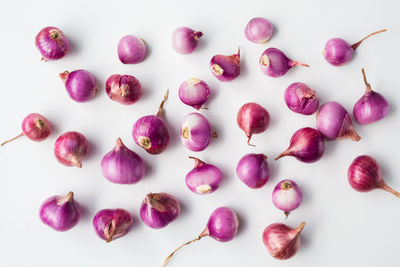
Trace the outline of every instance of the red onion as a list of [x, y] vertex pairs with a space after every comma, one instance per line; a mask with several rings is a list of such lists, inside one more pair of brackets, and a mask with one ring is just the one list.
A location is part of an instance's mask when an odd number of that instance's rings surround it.
[[136, 122], [133, 127], [132, 133], [135, 143], [144, 149], [151, 154], [159, 154], [167, 148], [169, 141], [169, 133], [167, 128], [164, 122], [161, 117], [163, 112], [163, 108], [164, 104], [167, 99], [168, 95], [168, 89], [161, 103], [158, 111], [156, 115], [150, 115], [139, 118]]
[[119, 41], [117, 50], [118, 52], [118, 56], [120, 60], [123, 64], [136, 64], [141, 62], [144, 60], [146, 53], [146, 45], [143, 39], [140, 39], [132, 35], [126, 35]]
[[197, 46], [198, 44], [198, 40], [202, 37], [203, 33], [199, 31], [195, 31], [187, 27], [179, 27], [173, 32], [172, 37], [172, 45], [176, 52], [180, 54], [189, 54], [193, 52]]
[[380, 94], [372, 90], [371, 86], [367, 81], [364, 69], [362, 69], [363, 79], [364, 77], [364, 82], [366, 86], [366, 90], [363, 96], [358, 100], [354, 106], [353, 110], [353, 114], [357, 122], [361, 124], [369, 124], [376, 121], [383, 119], [387, 115], [389, 111], [389, 105], [385, 98]]
[[179, 97], [182, 102], [187, 105], [191, 106], [197, 110], [202, 109], [208, 109], [202, 106], [208, 99], [210, 95], [210, 90], [208, 85], [203, 81], [195, 78], [191, 78], [180, 85], [179, 90]]
[[123, 209], [103, 209], [96, 213], [93, 220], [93, 225], [95, 229], [97, 235], [101, 238], [109, 242], [122, 236], [126, 234], [130, 229], [133, 223], [133, 219], [129, 212]]
[[250, 20], [247, 25], [244, 32], [247, 39], [252, 42], [262, 44], [268, 42], [272, 35], [274, 30], [272, 23], [267, 20], [267, 19], [259, 17], [257, 17]]
[[255, 189], [260, 188], [265, 185], [269, 178], [270, 174], [267, 161], [267, 156], [263, 154], [259, 154], [251, 153], [252, 154], [247, 154], [240, 159], [236, 168], [236, 172], [240, 180], [244, 183], [249, 187]]
[[324, 49], [322, 53], [323, 57], [333, 66], [340, 66], [346, 63], [352, 59], [354, 52], [363, 41], [368, 38], [376, 34], [387, 31], [385, 29], [378, 31], [374, 32], [368, 35], [359, 41], [351, 45], [344, 40], [340, 38], [333, 38], [329, 40], [325, 45]]
[[268, 128], [270, 121], [270, 117], [268, 111], [258, 104], [253, 102], [247, 103], [242, 106], [239, 111], [237, 117], [237, 122], [239, 126], [245, 133], [248, 138], [248, 144], [254, 146], [250, 142], [252, 135], [264, 132]]
[[319, 99], [317, 93], [305, 84], [300, 82], [293, 83], [285, 90], [284, 97], [285, 102], [289, 109], [296, 113], [306, 115], [310, 115], [314, 113], [318, 110], [319, 104]]
[[42, 60], [56, 60], [61, 58], [65, 56], [69, 51], [70, 47], [70, 43], [68, 39], [62, 31], [55, 27], [49, 26], [44, 28], [36, 35], [35, 42], [36, 46], [39, 50], [42, 56]]
[[177, 251], [183, 247], [199, 240], [206, 236], [209, 236], [218, 241], [223, 242], [227, 242], [231, 240], [236, 236], [239, 225], [239, 221], [237, 216], [235, 212], [231, 209], [227, 207], [220, 207], [214, 210], [209, 219], [206, 227], [199, 236], [192, 240], [183, 244], [173, 251], [165, 260], [161, 266], [165, 266]]
[[275, 223], [270, 225], [266, 227], [263, 233], [263, 243], [267, 248], [271, 256], [277, 259], [281, 260], [285, 260], [290, 258], [295, 255], [299, 248], [301, 243], [300, 235], [305, 225], [305, 222], [303, 222], [295, 229], [294, 229], [284, 224], [279, 223]]
[[54, 152], [57, 159], [60, 163], [66, 166], [75, 166], [81, 168], [82, 166], [81, 160], [85, 158], [88, 154], [89, 146], [88, 142], [86, 138], [83, 134], [74, 131], [70, 131], [65, 133], [58, 137], [55, 143]]
[[22, 133], [21, 133], [15, 137], [5, 141], [0, 145], [4, 145], [20, 137], [25, 136], [29, 138], [31, 140], [38, 142], [45, 140], [51, 133], [51, 126], [49, 121], [43, 116], [37, 113], [31, 113], [25, 117], [22, 123]]
[[101, 162], [101, 168], [103, 176], [111, 182], [119, 184], [133, 184], [138, 182], [142, 179], [145, 174], [145, 165], [143, 161], [139, 155], [129, 149], [125, 146], [119, 137], [113, 150], [106, 154], [103, 158]]
[[211, 193], [218, 189], [220, 183], [222, 178], [222, 174], [220, 170], [215, 166], [204, 162], [197, 158], [193, 157], [188, 157], [195, 160], [195, 165], [193, 169], [186, 175], [185, 181], [188, 188], [193, 192], [197, 194], [204, 194]]
[[95, 79], [93, 75], [89, 72], [85, 70], [77, 70], [70, 73], [70, 72], [66, 71], [60, 74], [59, 75], [62, 80], [65, 84], [65, 86], [69, 95], [74, 101], [79, 102], [86, 102], [92, 99], [97, 92], [97, 88]]
[[57, 231], [65, 231], [69, 230], [75, 226], [78, 222], [81, 214], [81, 210], [80, 206], [77, 201], [74, 200], [74, 196], [73, 192], [69, 192], [66, 196], [54, 196], [49, 198], [42, 203], [40, 210], [40, 218], [42, 222]]
[[133, 104], [138, 101], [142, 94], [142, 88], [140, 83], [134, 76], [128, 75], [124, 75], [114, 74], [109, 77], [106, 82], [106, 92], [109, 97], [113, 100], [118, 102], [124, 105], [129, 105]]
[[292, 156], [299, 160], [303, 162], [310, 163], [317, 161], [321, 158], [324, 152], [324, 140], [320, 132], [314, 129], [309, 127], [305, 127], [300, 129], [295, 132], [291, 138], [289, 147], [283, 152], [274, 159], [277, 160], [285, 156]]
[[350, 117], [348, 113], [340, 103], [332, 101], [326, 103], [321, 106], [317, 114], [317, 129], [322, 133], [324, 137], [331, 140], [338, 139], [344, 139], [349, 138], [355, 141], [359, 141], [361, 138], [357, 133], [354, 128]]
[[165, 193], [150, 193], [146, 195], [146, 196], [141, 205], [140, 210], [140, 216], [142, 220], [145, 224], [151, 228], [156, 229], [163, 228], [176, 219], [179, 215], [181, 210], [179, 201], [173, 196], [169, 194]]
[[266, 75], [272, 77], [279, 77], [284, 75], [290, 69], [295, 66], [300, 66], [309, 67], [309, 65], [296, 61], [290, 59], [280, 50], [276, 48], [267, 48], [262, 54], [259, 61], [259, 65], [262, 72]]
[[275, 187], [272, 194], [272, 201], [275, 206], [276, 207], [284, 212], [285, 216], [287, 217], [291, 211], [298, 208], [302, 201], [302, 192], [299, 186], [294, 181], [290, 180], [281, 180]]
[[191, 113], [186, 115], [183, 120], [181, 126], [181, 141], [185, 147], [192, 151], [201, 151], [205, 149], [209, 144], [212, 137], [216, 138], [217, 134], [211, 130], [210, 122], [202, 115], [198, 113]]
[[361, 155], [354, 159], [350, 166], [348, 170], [348, 180], [351, 187], [357, 191], [362, 192], [368, 192], [375, 189], [381, 189], [391, 193], [396, 196], [400, 198], [400, 193], [395, 190], [387, 185], [383, 179], [381, 169], [379, 165], [376, 160], [371, 157], [367, 155]]
[[213, 75], [219, 80], [223, 82], [227, 82], [233, 80], [240, 75], [240, 49], [238, 49], [237, 54], [229, 55], [231, 56], [221, 55], [216, 55], [211, 59], [210, 64], [210, 69]]

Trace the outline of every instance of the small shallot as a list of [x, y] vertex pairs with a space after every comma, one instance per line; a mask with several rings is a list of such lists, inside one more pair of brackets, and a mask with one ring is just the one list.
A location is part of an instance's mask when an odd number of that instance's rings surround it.
[[254, 146], [250, 142], [252, 135], [264, 132], [268, 128], [270, 121], [270, 117], [268, 111], [257, 103], [251, 102], [252, 103], [247, 103], [242, 106], [239, 111], [237, 115], [237, 122], [239, 126], [245, 133], [248, 139], [247, 144]]
[[138, 101], [142, 94], [142, 88], [140, 83], [134, 76], [128, 75], [124, 75], [114, 74], [109, 77], [106, 82], [106, 92], [110, 99], [120, 103], [124, 105], [129, 105], [133, 104]]
[[179, 88], [179, 97], [182, 102], [187, 105], [191, 106], [197, 110], [202, 109], [206, 109], [203, 105], [208, 99], [210, 95], [210, 89], [208, 85], [203, 81], [195, 78], [191, 78], [181, 84]]
[[236, 167], [236, 172], [240, 180], [249, 187], [255, 189], [260, 188], [265, 185], [269, 178], [270, 173], [267, 160], [267, 156], [263, 154], [259, 154], [251, 153], [252, 154], [247, 154], [241, 158]]
[[97, 91], [96, 81], [93, 75], [89, 72], [85, 70], [76, 70], [71, 72], [67, 71], [63, 72], [64, 73], [58, 74], [64, 83], [67, 91], [69, 95], [74, 101], [79, 102], [86, 102], [92, 99], [95, 95]]
[[55, 143], [54, 150], [55, 155], [58, 161], [62, 164], [66, 166], [73, 166], [81, 168], [82, 166], [81, 160], [87, 156], [89, 150], [89, 146], [88, 142], [86, 138], [83, 134], [74, 131], [70, 131], [65, 133], [58, 137]]
[[316, 92], [309, 87], [305, 84], [300, 82], [293, 83], [285, 90], [284, 97], [285, 102], [289, 109], [296, 113], [306, 115], [310, 115], [314, 113], [318, 110], [319, 104], [319, 98]]
[[211, 193], [218, 189], [220, 183], [222, 178], [222, 174], [220, 170], [215, 166], [204, 162], [197, 158], [193, 157], [188, 157], [195, 160], [195, 165], [193, 169], [186, 175], [185, 181], [188, 188], [193, 192], [197, 194], [206, 194]]
[[133, 219], [129, 212], [123, 209], [104, 209], [97, 212], [93, 219], [93, 224], [96, 233], [100, 238], [105, 239], [107, 243], [120, 237], [126, 234], [130, 229], [133, 223]]
[[204, 150], [209, 144], [212, 138], [216, 138], [217, 134], [211, 130], [210, 122], [202, 115], [198, 113], [191, 113], [186, 115], [183, 120], [181, 126], [181, 140], [184, 146], [190, 150], [195, 152]]
[[287, 217], [291, 211], [298, 208], [302, 201], [302, 192], [299, 186], [294, 181], [290, 180], [281, 180], [275, 187], [272, 194], [272, 201], [275, 206], [276, 207], [284, 212], [285, 216]]
[[264, 18], [260, 17], [255, 17], [249, 21], [245, 29], [244, 34], [245, 32], [245, 37], [250, 41], [255, 43], [262, 44], [268, 42], [272, 35], [274, 30], [274, 28], [271, 22]]
[[136, 64], [141, 62], [144, 60], [146, 53], [146, 45], [143, 39], [138, 38], [132, 35], [126, 35], [119, 41], [117, 50], [120, 61], [124, 64]]
[[193, 52], [197, 46], [199, 40], [203, 35], [204, 34], [200, 31], [195, 31], [187, 27], [179, 27], [173, 32], [172, 37], [172, 45], [175, 51], [180, 54], [189, 54]]
[[211, 59], [210, 64], [210, 69], [212, 74], [219, 80], [223, 82], [226, 82], [231, 81], [238, 77], [240, 74], [240, 49], [238, 49], [237, 53], [229, 56], [223, 55], [216, 55]]
[[42, 60], [48, 61], [49, 60], [57, 60], [65, 56], [69, 51], [70, 47], [70, 43], [68, 39], [65, 35], [61, 30], [53, 26], [49, 26], [42, 29], [36, 36], [35, 40], [35, 44], [42, 56]]

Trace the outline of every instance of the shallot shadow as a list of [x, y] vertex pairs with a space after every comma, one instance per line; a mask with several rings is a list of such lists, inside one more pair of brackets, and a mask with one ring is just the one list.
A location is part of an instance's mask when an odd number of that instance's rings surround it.
[[145, 56], [143, 60], [144, 61], [148, 59], [152, 53], [152, 49], [150, 45], [149, 47], [149, 43], [144, 40], [145, 39], [139, 38], [145, 43], [146, 51]]
[[239, 222], [238, 232], [237, 234], [239, 235], [246, 231], [248, 224], [246, 220], [246, 216], [242, 216], [242, 215], [241, 211], [236, 211], [235, 209], [235, 212], [238, 218]]
[[148, 99], [151, 95], [151, 91], [149, 87], [147, 86], [142, 86], [142, 94], [139, 100], [141, 101], [144, 100]]
[[100, 152], [96, 142], [92, 142], [91, 140], [93, 139], [89, 138], [88, 139], [89, 149], [87, 157], [89, 159], [91, 159], [98, 155], [99, 155]]
[[140, 231], [140, 227], [142, 226], [141, 220], [136, 216], [136, 211], [129, 210], [130, 214], [132, 217], [132, 225], [129, 231], [129, 233], [133, 232], [133, 233], [137, 231]]
[[81, 209], [81, 219], [84, 220], [88, 220], [92, 218], [90, 209], [89, 208], [86, 204], [82, 204], [80, 201], [79, 205]]
[[[385, 182], [396, 180], [394, 178], [395, 175], [389, 165], [382, 159], [377, 155], [370, 155], [374, 158], [375, 158], [381, 168], [382, 172], [382, 176]], [[391, 187], [390, 183], [387, 185]], [[400, 188], [395, 188], [396, 190]]]
[[163, 121], [164, 121], [169, 133], [169, 138], [170, 136], [169, 143], [167, 149], [179, 145], [180, 142], [179, 137], [180, 136], [179, 131], [176, 130], [169, 121], [167, 114], [166, 116], [167, 111], [165, 109], [162, 117]]
[[328, 157], [331, 155], [333, 155], [335, 150], [336, 150], [336, 146], [335, 145], [337, 141], [335, 140], [329, 140], [325, 138], [324, 137], [324, 141], [325, 147], [323, 157], [327, 158]]
[[203, 36], [198, 39], [198, 43], [195, 49], [196, 52], [200, 52], [205, 50], [207, 47], [207, 38], [205, 38], [205, 34], [203, 32]]
[[238, 45], [238, 49], [240, 49], [240, 71], [239, 80], [241, 76], [245, 76], [247, 75], [249, 71], [248, 66], [248, 65], [246, 60], [247, 59], [242, 56], [242, 50]]
[[[141, 179], [143, 179], [143, 178], [147, 180], [147, 178], [148, 180], [150, 175], [151, 177], [154, 172], [154, 168], [153, 165], [152, 165], [148, 162], [151, 160], [144, 160], [144, 162], [146, 170], [145, 176]], [[144, 158], [142, 157], [141, 157], [142, 159]]]

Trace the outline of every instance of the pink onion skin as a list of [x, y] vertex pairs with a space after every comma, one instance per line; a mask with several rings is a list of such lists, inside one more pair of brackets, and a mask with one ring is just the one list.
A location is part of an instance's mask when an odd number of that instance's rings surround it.
[[80, 218], [81, 212], [81, 208], [77, 201], [74, 200], [74, 195], [71, 191], [65, 196], [55, 196], [51, 197], [44, 201], [41, 206], [39, 215], [42, 222], [57, 231], [65, 231], [69, 230], [75, 226], [78, 222]]
[[296, 113], [305, 115], [309, 115], [313, 114], [318, 110], [319, 104], [319, 98], [316, 92], [309, 87], [305, 84], [300, 82], [293, 83], [285, 90], [284, 97], [285, 102], [289, 109]]
[[284, 224], [279, 223], [275, 223], [268, 226], [265, 229], [262, 237], [264, 245], [266, 246], [271, 256], [277, 259], [281, 260], [285, 260], [290, 258], [295, 255], [300, 247], [301, 243], [300, 235], [306, 222], [302, 222], [296, 229], [294, 229]]
[[166, 227], [170, 223], [176, 219], [179, 215], [181, 210], [179, 201], [173, 196], [169, 194], [165, 193], [149, 193], [143, 201], [140, 210], [140, 216], [143, 222], [149, 227], [154, 229], [158, 229]]
[[86, 102], [92, 99], [95, 95], [97, 91], [96, 81], [93, 75], [89, 72], [85, 70], [78, 70], [71, 72], [66, 71], [59, 74], [60, 77], [65, 84], [65, 86], [70, 97], [75, 101], [81, 103]]
[[144, 176], [146, 172], [146, 168], [144, 163], [140, 156], [125, 146], [119, 137], [113, 150], [106, 154], [103, 158], [101, 162], [101, 168], [103, 176], [108, 180], [113, 183], [122, 184], [134, 184], [140, 181]]
[[124, 75], [114, 74], [109, 77], [106, 82], [106, 92], [110, 99], [120, 103], [124, 105], [130, 105], [135, 103], [139, 100], [142, 95], [142, 88], [140, 83], [134, 76], [128, 75]]
[[283, 152], [274, 159], [277, 160], [285, 156], [292, 156], [301, 161], [307, 163], [312, 163], [318, 161], [323, 155], [325, 146], [323, 137], [320, 132], [314, 129], [309, 127], [305, 127], [300, 129], [295, 132], [291, 138], [289, 147]]
[[188, 157], [195, 160], [195, 165], [193, 169], [186, 175], [185, 181], [187, 186], [193, 193], [200, 194], [208, 194], [213, 192], [218, 189], [220, 183], [222, 179], [222, 174], [220, 170], [215, 166], [204, 162], [197, 158], [193, 157]]
[[389, 112], [389, 105], [386, 99], [380, 94], [372, 90], [371, 86], [367, 81], [364, 69], [362, 69], [364, 80], [366, 86], [366, 90], [363, 96], [358, 100], [354, 106], [353, 111], [353, 115], [357, 122], [364, 125], [380, 120], [387, 116]]
[[327, 42], [322, 53], [323, 57], [333, 66], [341, 66], [348, 62], [352, 59], [354, 52], [363, 41], [368, 38], [376, 34], [386, 31], [385, 29], [372, 33], [352, 45], [340, 38], [333, 38], [327, 41]]
[[317, 129], [322, 133], [324, 137], [331, 140], [340, 139], [344, 139], [349, 138], [354, 141], [359, 141], [361, 138], [357, 133], [354, 128], [350, 117], [348, 113], [340, 103], [333, 101], [325, 103], [321, 106], [317, 114]]
[[272, 77], [278, 77], [282, 76], [287, 73], [288, 70], [295, 66], [300, 66], [309, 67], [309, 65], [289, 59], [282, 51], [276, 48], [267, 48], [262, 54], [259, 61], [259, 65], [262, 72], [266, 75]]
[[81, 160], [86, 158], [89, 150], [89, 146], [88, 142], [86, 138], [83, 134], [74, 131], [70, 131], [65, 133], [58, 137], [55, 143], [54, 152], [57, 159], [60, 163], [66, 166], [73, 166], [81, 168], [82, 166]]
[[69, 51], [70, 47], [70, 43], [68, 39], [65, 35], [61, 30], [53, 26], [49, 26], [42, 29], [36, 36], [35, 40], [35, 44], [42, 56], [42, 60], [48, 61], [49, 60], [56, 60], [60, 59], [65, 56], [66, 56]]
[[132, 35], [126, 35], [119, 41], [117, 50], [120, 61], [124, 64], [136, 64], [141, 62], [144, 60], [146, 53], [146, 45], [144, 41]]
[[167, 91], [156, 115], [150, 115], [139, 118], [135, 123], [133, 127], [132, 133], [135, 143], [144, 149], [151, 154], [159, 154], [164, 151], [167, 147], [170, 139], [168, 130], [164, 122], [161, 117], [163, 112], [163, 106], [168, 96], [168, 91]]
[[93, 224], [95, 231], [97, 235], [108, 243], [109, 242], [123, 236], [128, 233], [132, 226], [133, 222], [132, 217], [129, 212], [123, 209], [104, 209], [97, 212], [93, 219]]
[[272, 201], [275, 207], [283, 211], [287, 217], [291, 211], [297, 209], [301, 203], [303, 197], [302, 192], [299, 186], [294, 181], [290, 180], [281, 180], [275, 187], [272, 194]]
[[247, 154], [241, 158], [236, 167], [236, 172], [240, 180], [244, 183], [250, 188], [257, 189], [263, 187], [267, 182], [270, 176], [270, 172], [268, 167], [267, 156], [263, 154], [259, 154], [251, 153], [252, 154]]
[[252, 19], [251, 19], [246, 26], [244, 33], [245, 33], [245, 37], [250, 41], [254, 43], [263, 44], [269, 41], [274, 32], [274, 28], [271, 22], [264, 18], [260, 17], [256, 17]]
[[195, 78], [191, 78], [181, 84], [179, 88], [179, 97], [182, 102], [187, 105], [191, 106], [196, 109], [198, 110], [202, 108], [203, 104], [207, 101], [210, 95], [210, 89], [208, 85], [203, 81]]
[[248, 144], [251, 145], [250, 142], [252, 135], [264, 132], [268, 128], [270, 121], [270, 117], [268, 111], [264, 108], [258, 104], [253, 102], [251, 102], [243, 105], [239, 110], [237, 117], [237, 122], [239, 126], [245, 133], [248, 138]]
[[190, 150], [196, 152], [201, 151], [208, 147], [211, 141], [213, 134], [209, 121], [202, 115], [198, 113], [191, 113], [186, 115], [183, 120], [181, 126], [181, 132], [180, 134], [183, 145]]
[[199, 39], [203, 36], [203, 33], [199, 31], [195, 31], [187, 27], [179, 27], [173, 32], [172, 37], [172, 45], [175, 51], [180, 54], [190, 54], [194, 51], [198, 44]]
[[221, 55], [216, 55], [211, 59], [210, 64], [210, 69], [212, 74], [219, 80], [223, 82], [228, 82], [233, 80], [239, 76], [240, 74], [240, 50], [239, 48], [237, 54], [229, 55], [231, 56]]

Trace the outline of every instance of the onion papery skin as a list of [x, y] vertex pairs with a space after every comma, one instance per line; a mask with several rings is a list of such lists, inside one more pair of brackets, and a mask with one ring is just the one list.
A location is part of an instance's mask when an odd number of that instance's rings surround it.
[[246, 26], [244, 33], [245, 33], [245, 37], [250, 41], [254, 43], [263, 44], [269, 41], [272, 35], [273, 35], [274, 29], [272, 23], [266, 19], [261, 17], [258, 17], [251, 19]]
[[169, 194], [165, 193], [149, 193], [143, 201], [140, 210], [140, 216], [143, 222], [149, 227], [154, 229], [158, 229], [166, 227], [170, 223], [176, 219], [179, 215], [181, 210], [179, 201], [173, 196]]
[[239, 225], [239, 220], [236, 214], [233, 209], [226, 207], [220, 207], [214, 210], [209, 219], [207, 225], [205, 232], [207, 232], [209, 236], [216, 240], [220, 242], [227, 242], [232, 240], [237, 234], [238, 229]]
[[119, 137], [113, 150], [106, 154], [103, 158], [101, 162], [101, 167], [102, 173], [105, 178], [111, 182], [119, 184], [134, 184], [140, 181], [144, 177], [146, 170], [145, 164], [138, 154], [129, 149], [123, 144], [121, 139]]
[[318, 110], [319, 104], [319, 98], [316, 92], [309, 87], [305, 84], [300, 82], [293, 83], [285, 90], [284, 97], [285, 102], [289, 109], [296, 113], [305, 115], [309, 115], [313, 114]]
[[133, 223], [133, 219], [129, 212], [123, 209], [102, 209], [96, 213], [93, 219], [93, 224], [96, 234], [101, 238], [107, 242], [109, 242], [123, 236], [128, 233], [131, 228]]
[[312, 163], [318, 161], [323, 155], [325, 147], [324, 141], [323, 137], [320, 132], [314, 129], [309, 127], [304, 127], [295, 132], [291, 138], [289, 148], [288, 148], [278, 156], [274, 159], [277, 160], [282, 157], [287, 156], [292, 156], [301, 161], [307, 163]]
[[145, 149], [148, 153], [153, 154], [159, 154], [165, 150], [168, 145], [169, 141], [169, 133], [167, 128], [163, 120], [159, 117], [155, 115], [149, 115], [140, 118], [137, 120], [133, 128], [132, 133], [135, 143]]
[[361, 155], [354, 159], [350, 166], [348, 170], [348, 181], [351, 187], [357, 191], [362, 192], [367, 192], [381, 187], [385, 185], [382, 175], [381, 169], [379, 165], [376, 160], [371, 157], [367, 155]]
[[191, 78], [181, 84], [179, 88], [179, 97], [181, 101], [185, 104], [194, 108], [198, 110], [202, 108], [204, 108], [203, 105], [209, 98], [210, 94], [210, 89], [208, 85], [203, 81], [195, 78]]
[[216, 55], [211, 59], [210, 64], [210, 69], [212, 74], [219, 80], [223, 82], [228, 82], [233, 80], [237, 78], [240, 74], [240, 50], [239, 48], [237, 53], [229, 56], [223, 55]]
[[322, 133], [324, 137], [331, 140], [340, 139], [344, 139], [349, 138], [354, 141], [359, 141], [361, 138], [357, 133], [354, 128], [350, 117], [348, 113], [340, 103], [333, 101], [325, 103], [321, 106], [317, 114], [317, 129]]
[[131, 35], [126, 35], [119, 41], [117, 50], [120, 61], [124, 64], [135, 64], [139, 63], [143, 61], [146, 55], [146, 45], [143, 39], [140, 39], [135, 36]]
[[303, 197], [302, 192], [300, 188], [297, 183], [291, 180], [281, 180], [275, 187], [272, 194], [272, 201], [275, 207], [283, 211], [287, 217], [289, 213], [293, 210], [297, 209], [300, 205]]
[[268, 128], [270, 121], [270, 117], [268, 111], [257, 103], [251, 102], [252, 103], [247, 103], [242, 106], [239, 110], [237, 117], [237, 122], [239, 126], [245, 133], [248, 139], [248, 143], [250, 146], [250, 140], [253, 134], [263, 133]]
[[86, 138], [83, 134], [74, 131], [70, 131], [65, 133], [58, 137], [55, 143], [54, 152], [57, 159], [60, 163], [66, 166], [73, 166], [81, 168], [82, 166], [81, 160], [86, 158], [89, 150], [89, 146], [88, 142]]
[[56, 27], [49, 26], [44, 28], [36, 35], [35, 42], [36, 46], [41, 54], [42, 55], [42, 59], [46, 61], [51, 60], [57, 60], [62, 58], [67, 55], [70, 49], [70, 43], [68, 39], [62, 31]]
[[114, 74], [109, 77], [106, 82], [106, 92], [110, 99], [120, 103], [124, 105], [130, 105], [135, 103], [139, 100], [142, 95], [142, 88], [140, 83], [134, 76], [128, 75], [124, 75]]
[[51, 197], [44, 201], [41, 206], [39, 215], [42, 222], [57, 231], [65, 231], [69, 230], [75, 226], [78, 222], [81, 214], [81, 210], [80, 206], [77, 201], [74, 200], [74, 195], [71, 191], [65, 196], [55, 196]]
[[22, 123], [22, 130], [25, 136], [29, 138], [29, 139], [33, 141], [40, 142], [46, 139], [51, 133], [51, 125], [49, 121], [43, 116], [41, 114], [35, 113], [31, 113], [25, 117]]
[[173, 32], [172, 37], [172, 45], [175, 51], [180, 54], [190, 54], [194, 51], [198, 44], [199, 39], [203, 36], [203, 33], [199, 31], [195, 31], [187, 27], [179, 27]]
[[59, 75], [62, 80], [65, 84], [66, 89], [70, 97], [75, 101], [81, 103], [86, 102], [92, 99], [95, 95], [97, 91], [97, 87], [95, 78], [89, 71], [85, 70], [76, 70], [71, 72], [65, 71]]
[[329, 40], [328, 40], [324, 47], [323, 54], [324, 57], [331, 65], [336, 66], [340, 66], [346, 63], [352, 59], [354, 52], [354, 51], [350, 44], [348, 43], [344, 40], [340, 38], [333, 38]]
[[236, 172], [240, 180], [249, 187], [255, 189], [261, 188], [266, 184], [270, 176], [270, 173], [267, 160], [267, 156], [263, 154], [259, 154], [251, 153], [252, 154], [247, 154], [241, 158], [236, 167]]
[[196, 152], [201, 151], [208, 147], [211, 141], [213, 134], [209, 121], [202, 115], [198, 113], [191, 113], [186, 115], [183, 120], [181, 126], [181, 132], [180, 134], [183, 145], [190, 150]]
[[220, 170], [215, 166], [204, 162], [198, 159], [199, 158], [189, 157], [195, 160], [195, 167], [186, 175], [185, 182], [187, 186], [193, 193], [200, 194], [208, 194], [213, 192], [218, 189], [220, 183], [222, 179], [222, 174]]

